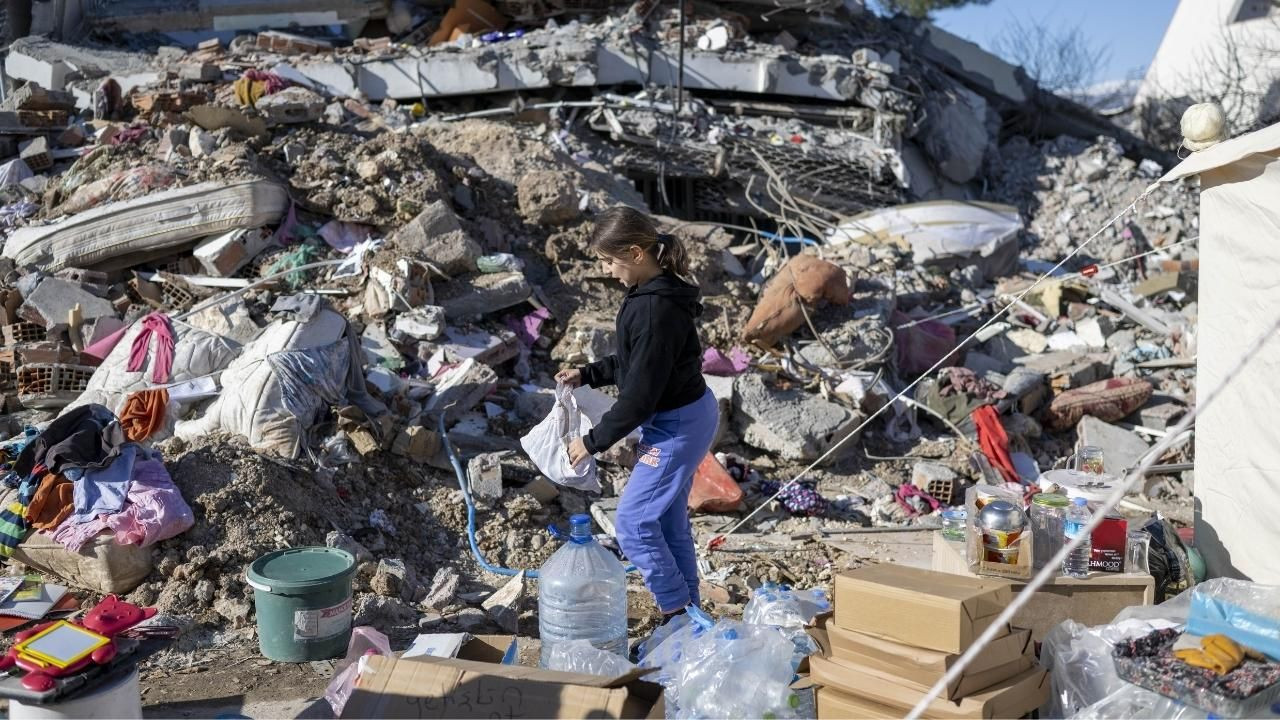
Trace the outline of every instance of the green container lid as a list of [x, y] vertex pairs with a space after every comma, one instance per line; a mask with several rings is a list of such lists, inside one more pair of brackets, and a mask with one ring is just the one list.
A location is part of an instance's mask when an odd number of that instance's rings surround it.
[[1041, 493], [1033, 496], [1032, 503], [1043, 507], [1058, 508], [1067, 508], [1070, 504], [1070, 500], [1064, 495], [1053, 493]]
[[356, 559], [349, 553], [338, 548], [318, 547], [305, 547], [288, 549], [272, 552], [257, 559], [247, 568], [246, 575], [251, 586], [269, 592], [286, 594], [306, 591], [326, 585], [354, 572]]

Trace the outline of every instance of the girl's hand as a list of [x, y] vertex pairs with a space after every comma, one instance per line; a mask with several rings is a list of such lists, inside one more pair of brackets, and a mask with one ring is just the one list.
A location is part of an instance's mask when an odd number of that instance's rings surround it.
[[572, 440], [568, 447], [568, 453], [570, 465], [575, 468], [590, 456], [581, 437], [577, 437]]
[[582, 385], [582, 374], [580, 369], [564, 369], [555, 374], [555, 380], [559, 383], [564, 384], [571, 388], [576, 388]]

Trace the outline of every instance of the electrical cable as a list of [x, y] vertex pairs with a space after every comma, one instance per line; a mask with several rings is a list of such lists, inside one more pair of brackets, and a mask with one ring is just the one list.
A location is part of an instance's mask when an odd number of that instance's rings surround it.
[[[478, 545], [476, 537], [476, 510], [474, 500], [471, 495], [465, 471], [457, 454], [448, 436], [445, 420], [447, 412], [441, 411], [438, 423], [439, 433], [458, 482], [459, 488], [463, 494], [467, 516], [467, 539], [473, 555], [480, 567], [491, 573], [504, 576], [513, 576], [523, 573], [526, 578], [538, 579], [539, 575], [538, 571], [533, 569], [516, 569], [493, 565], [487, 561]], [[634, 564], [629, 564], [623, 571], [628, 573], [638, 570]]]

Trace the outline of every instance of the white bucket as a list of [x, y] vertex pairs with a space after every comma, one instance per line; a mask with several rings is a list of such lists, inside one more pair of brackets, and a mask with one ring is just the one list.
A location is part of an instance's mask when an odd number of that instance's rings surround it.
[[140, 720], [142, 716], [141, 697], [138, 671], [136, 667], [129, 675], [99, 688], [94, 691], [65, 702], [45, 704], [25, 704], [17, 700], [10, 700], [9, 711], [10, 720], [84, 719], [89, 720], [103, 719]]

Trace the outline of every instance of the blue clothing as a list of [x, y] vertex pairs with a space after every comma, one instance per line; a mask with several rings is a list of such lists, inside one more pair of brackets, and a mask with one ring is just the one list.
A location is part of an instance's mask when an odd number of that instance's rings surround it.
[[148, 455], [135, 444], [129, 443], [121, 446], [118, 456], [105, 468], [69, 469], [64, 472], [64, 477], [73, 482], [73, 500], [74, 512], [67, 520], [72, 523], [85, 523], [95, 519], [99, 514], [112, 515], [120, 512], [124, 507], [133, 478], [135, 461], [141, 453], [141, 459], [146, 460]]
[[668, 613], [699, 602], [699, 587], [696, 546], [693, 539], [687, 506], [695, 470], [711, 448], [719, 418], [717, 401], [708, 389], [700, 399], [682, 407], [656, 413], [643, 425], [637, 463], [623, 492], [617, 512], [616, 534], [620, 546], [627, 557], [640, 570], [646, 586], [653, 592], [661, 611]]

